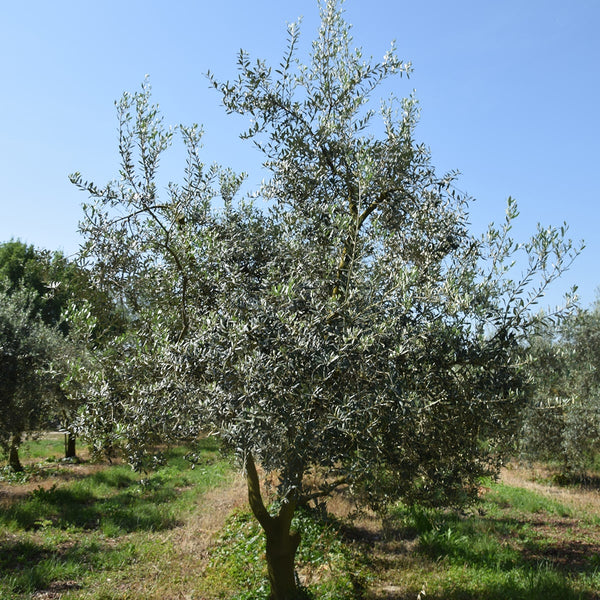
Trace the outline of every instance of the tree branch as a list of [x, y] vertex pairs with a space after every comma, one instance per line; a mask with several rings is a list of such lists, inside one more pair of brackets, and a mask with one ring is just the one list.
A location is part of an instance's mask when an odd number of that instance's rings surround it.
[[346, 477], [342, 477], [337, 480], [323, 487], [319, 490], [310, 494], [302, 495], [299, 500], [299, 505], [304, 505], [311, 501], [320, 498], [329, 496], [334, 490], [341, 486], [349, 484]]
[[271, 526], [273, 518], [269, 513], [266, 508], [263, 501], [260, 489], [260, 484], [254, 460], [251, 453], [247, 451], [245, 459], [245, 465], [249, 504], [254, 515], [265, 530]]

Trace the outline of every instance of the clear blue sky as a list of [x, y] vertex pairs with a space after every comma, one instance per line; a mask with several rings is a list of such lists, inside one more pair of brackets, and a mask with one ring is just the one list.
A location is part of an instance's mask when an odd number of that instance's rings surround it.
[[[239, 170], [255, 169], [258, 158], [251, 147], [236, 138], [245, 123], [225, 115], [216, 92], [210, 89], [204, 74], [210, 69], [222, 80], [235, 77], [235, 61], [240, 48], [276, 64], [285, 46], [286, 23], [302, 15], [303, 42], [308, 46], [316, 31], [318, 20], [317, 0], [192, 1], [72, 0], [13, 2], [0, 2], [0, 241], [17, 238], [40, 247], [76, 253], [80, 240], [76, 230], [85, 196], [69, 183], [67, 174], [77, 171], [100, 185], [118, 174], [117, 127], [113, 102], [126, 90], [137, 90], [147, 73], [168, 124], [199, 122], [205, 126], [205, 161], [219, 162]], [[489, 220], [502, 221], [507, 196], [516, 197], [522, 213], [515, 235], [525, 238], [539, 223], [560, 225], [567, 220], [572, 238], [585, 240], [587, 247], [571, 271], [547, 298], [554, 304], [573, 283], [579, 285], [582, 304], [590, 304], [600, 283], [599, 189], [600, 129], [600, 2], [596, 0], [455, 0], [346, 0], [346, 16], [353, 25], [354, 42], [367, 54], [379, 59], [395, 39], [400, 57], [413, 63], [415, 71], [410, 80], [396, 79], [393, 92], [402, 97], [414, 90], [422, 108], [417, 137], [431, 147], [434, 164], [442, 171], [458, 168], [462, 174], [457, 186], [478, 199], [472, 208], [472, 226], [481, 231]]]

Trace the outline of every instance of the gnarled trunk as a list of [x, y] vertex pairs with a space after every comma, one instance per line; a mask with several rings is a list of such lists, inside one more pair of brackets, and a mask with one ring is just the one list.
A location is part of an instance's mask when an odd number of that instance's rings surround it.
[[249, 453], [246, 458], [246, 474], [250, 506], [255, 516], [264, 530], [266, 538], [266, 556], [269, 582], [271, 590], [270, 595], [270, 600], [298, 600], [301, 596], [296, 584], [295, 569], [295, 556], [301, 538], [300, 533], [291, 529], [291, 523], [296, 507], [296, 503], [290, 500], [284, 502], [276, 516], [271, 516], [264, 505], [260, 491], [260, 485], [255, 465], [252, 457]]
[[290, 530], [290, 524], [286, 519], [282, 520], [278, 517], [273, 518], [273, 523], [265, 530], [266, 538], [266, 556], [268, 571], [268, 576], [271, 589], [271, 600], [295, 600], [299, 598], [299, 592], [296, 585], [295, 568], [295, 556], [300, 540], [300, 534], [296, 531]]
[[12, 434], [11, 436], [10, 443], [8, 461], [10, 467], [15, 471], [19, 472], [23, 471], [23, 467], [20, 461], [19, 454], [19, 448], [21, 444], [21, 434]]

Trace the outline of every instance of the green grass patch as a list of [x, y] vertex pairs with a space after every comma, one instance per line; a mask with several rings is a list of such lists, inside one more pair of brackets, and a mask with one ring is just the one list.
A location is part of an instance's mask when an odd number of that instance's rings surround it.
[[[156, 471], [140, 476], [124, 465], [114, 465], [61, 485], [54, 485], [46, 489], [39, 487], [0, 511], [0, 598], [24, 600], [43, 590], [56, 590], [62, 598], [96, 599], [112, 597], [109, 591], [117, 581], [135, 577], [137, 567], [144, 573], [153, 564], [159, 562], [168, 548], [161, 536], [181, 524], [195, 510], [202, 493], [226, 481], [232, 470], [230, 463], [219, 456], [217, 446], [212, 441], [203, 443], [195, 468], [184, 458], [187, 450], [177, 448], [164, 453], [162, 464]], [[127, 598], [126, 594], [115, 591], [114, 598]]]
[[65, 454], [64, 435], [56, 433], [44, 435], [36, 439], [30, 439], [23, 442], [20, 448], [19, 453], [21, 460], [44, 460], [48, 461], [57, 460], [63, 458]]
[[[70, 542], [57, 545], [52, 538], [36, 537], [26, 537], [12, 543], [3, 543], [0, 564], [3, 575], [0, 579], [0, 597], [13, 599], [30, 598], [35, 592], [56, 587], [70, 587], [78, 589], [90, 584], [94, 581], [135, 564], [138, 551], [136, 544], [124, 542], [118, 545], [111, 544], [98, 535], [83, 537], [74, 535]], [[64, 582], [70, 582], [70, 586], [64, 586]]]
[[[557, 570], [543, 562], [533, 566], [519, 567], [503, 570], [484, 568], [475, 568], [469, 565], [449, 565], [443, 562], [428, 566], [421, 570], [419, 584], [426, 586], [426, 600], [588, 600], [592, 600], [598, 597], [596, 593], [600, 579], [596, 576], [575, 577]], [[413, 587], [416, 591], [421, 588]]]
[[[233, 467], [220, 456], [215, 439], [206, 439], [192, 456], [187, 448], [166, 449], [153, 471], [139, 476], [124, 465], [111, 465], [83, 476], [78, 469], [67, 483], [40, 486], [17, 499], [0, 510], [0, 599], [23, 600], [45, 596], [73, 600], [174, 600], [181, 597], [238, 600], [265, 600], [268, 596], [263, 532], [249, 511], [239, 510], [230, 515], [219, 533], [206, 533], [203, 494], [227, 482]], [[598, 519], [538, 492], [487, 481], [488, 492], [479, 504], [465, 512], [398, 506], [391, 511], [387, 525], [379, 532], [353, 527], [353, 523], [326, 519], [311, 511], [299, 511], [293, 526], [303, 532], [296, 567], [307, 598], [338, 600], [385, 598], [415, 598], [425, 585], [425, 600], [559, 600], [598, 600], [600, 587], [600, 553], [598, 549]], [[581, 552], [578, 542], [587, 543], [591, 551]]]
[[486, 496], [486, 503], [488, 507], [495, 505], [501, 508], [509, 508], [513, 511], [519, 512], [525, 514], [544, 514], [565, 517], [569, 517], [573, 516], [573, 510], [557, 501], [536, 492], [522, 488], [513, 487], [502, 483], [495, 483]]
[[597, 592], [600, 588], [600, 570], [592, 559], [579, 564], [565, 564], [556, 540], [546, 538], [547, 532], [539, 527], [556, 520], [580, 519], [573, 509], [533, 491], [498, 483], [490, 485], [490, 490], [480, 504], [469, 513], [401, 506], [396, 507], [391, 516], [402, 538], [413, 541], [413, 554], [410, 560], [399, 560], [397, 564], [397, 577], [402, 579], [407, 588], [415, 591], [415, 596], [425, 583], [428, 600], [507, 599], [562, 600], [598, 598]]
[[0, 482], [12, 484], [22, 484], [32, 481], [38, 481], [59, 475], [61, 471], [59, 464], [64, 462], [64, 435], [57, 433], [43, 435], [36, 439], [28, 439], [21, 444], [19, 451], [19, 456], [23, 466], [23, 471], [15, 472], [7, 465], [5, 459], [0, 465]]
[[182, 462], [175, 452], [173, 465], [167, 456], [167, 462], [154, 473], [141, 477], [125, 465], [112, 466], [66, 485], [54, 485], [48, 489], [39, 487], [22, 500], [0, 514], [0, 524], [13, 529], [31, 530], [51, 526], [64, 530], [99, 530], [112, 537], [129, 532], [144, 530], [157, 531], [171, 528], [178, 523], [177, 513], [190, 501], [220, 481], [228, 468], [227, 463], [213, 462], [193, 470]]

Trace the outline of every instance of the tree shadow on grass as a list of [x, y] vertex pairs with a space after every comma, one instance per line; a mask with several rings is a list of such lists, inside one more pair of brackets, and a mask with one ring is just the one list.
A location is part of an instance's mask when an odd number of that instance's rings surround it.
[[[48, 489], [38, 488], [0, 514], [0, 524], [7, 524], [9, 531], [21, 531], [17, 534], [6, 533], [0, 540], [0, 597], [23, 598], [34, 592], [57, 594], [81, 587], [81, 582], [92, 573], [121, 568], [134, 562], [138, 550], [133, 542], [125, 538], [115, 542], [114, 538], [135, 531], [159, 531], [173, 528], [181, 523], [174, 515], [172, 499], [177, 495], [173, 488], [158, 486], [154, 489], [147, 490], [129, 475], [97, 473], [94, 480]], [[60, 534], [56, 539], [55, 530], [66, 531], [68, 535]]]
[[[426, 589], [426, 595], [420, 596], [428, 600], [572, 600], [599, 600], [600, 594], [593, 592], [581, 592], [572, 588], [568, 581], [542, 575], [533, 572], [523, 577], [514, 577], [506, 581], [474, 586], [467, 582], [462, 585], [459, 581], [451, 586], [443, 585], [442, 591], [435, 590], [431, 584]], [[414, 588], [408, 589], [404, 586], [383, 586], [367, 597], [371, 600], [416, 600], [420, 590]]]
[[[597, 577], [600, 560], [600, 539], [596, 542], [570, 537], [572, 520], [549, 516], [541, 521], [504, 516], [461, 515], [452, 511], [418, 511], [407, 511], [389, 523], [385, 535], [377, 536], [372, 532], [346, 526], [341, 532], [346, 540], [361, 544], [375, 571], [381, 573], [380, 583], [367, 597], [372, 600], [414, 600], [421, 591], [413, 586], [393, 584], [399, 579], [395, 571], [417, 568], [429, 584], [425, 598], [429, 600], [494, 600], [517, 599], [550, 600], [600, 600], [600, 591], [590, 591], [594, 586], [586, 583], [584, 592], [578, 582], [580, 576], [587, 580]], [[555, 527], [554, 537], [550, 537], [550, 529]], [[565, 532], [555, 528], [561, 524]]]
[[[11, 523], [20, 529], [29, 530], [51, 526], [64, 530], [69, 528], [102, 531], [108, 535], [115, 535], [137, 531], [159, 531], [172, 528], [180, 524], [180, 520], [176, 519], [170, 502], [176, 497], [176, 490], [158, 486], [154, 489], [146, 489], [130, 477], [100, 472], [92, 476], [94, 485], [53, 486], [49, 489], [39, 488], [1, 513], [0, 523]], [[104, 489], [109, 488], [111, 493], [102, 493], [97, 489], [100, 484], [104, 484]]]
[[85, 539], [56, 545], [50, 542], [36, 541], [29, 539], [5, 539], [0, 544], [0, 597], [8, 597], [12, 598], [29, 597], [35, 592], [50, 590], [53, 598], [66, 591], [83, 588], [82, 581], [93, 573], [118, 568], [135, 560], [136, 549], [133, 543], [113, 544], [107, 541]]

